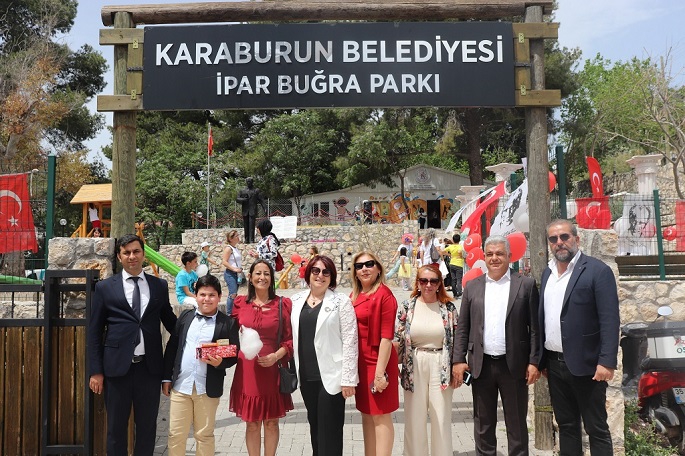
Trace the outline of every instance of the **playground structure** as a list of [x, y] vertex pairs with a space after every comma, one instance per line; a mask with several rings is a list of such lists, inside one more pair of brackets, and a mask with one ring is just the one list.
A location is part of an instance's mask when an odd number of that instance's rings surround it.
[[109, 234], [112, 220], [103, 218], [104, 209], [110, 209], [112, 205], [112, 184], [91, 184], [83, 185], [69, 203], [74, 204], [82, 204], [82, 222], [71, 235], [71, 237], [91, 237], [93, 228], [89, 229], [88, 209], [90, 204], [94, 205], [98, 212], [98, 216], [101, 222], [101, 229], [106, 238]]

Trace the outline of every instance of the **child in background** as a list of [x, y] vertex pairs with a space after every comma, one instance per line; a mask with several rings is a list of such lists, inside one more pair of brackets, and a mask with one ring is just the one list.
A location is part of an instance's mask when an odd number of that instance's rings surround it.
[[198, 265], [197, 253], [187, 251], [182, 254], [181, 259], [183, 267], [176, 276], [175, 287], [176, 295], [180, 305], [188, 304], [197, 305], [194, 285], [198, 281], [198, 276], [195, 270]]
[[404, 246], [400, 250], [400, 255], [399, 259], [400, 265], [398, 272], [398, 276], [401, 280], [403, 289], [408, 292], [409, 288], [409, 279], [411, 276], [411, 265], [410, 260], [407, 256], [407, 250]]
[[298, 272], [298, 273], [300, 280], [300, 288], [304, 289], [308, 287], [307, 286], [305, 278], [305, 274], [307, 262], [308, 261], [302, 260]]
[[210, 253], [209, 247], [210, 243], [205, 241], [201, 243], [201, 248], [199, 264], [203, 264], [207, 266], [209, 273], [211, 270], [210, 263], [215, 266], [219, 267], [221, 265], [210, 258], [211, 251]]
[[186, 441], [192, 423], [197, 444], [196, 455], [213, 455], [215, 451], [215, 438], [214, 433], [216, 414], [223, 388], [226, 369], [236, 364], [237, 357], [226, 358], [210, 357], [206, 359], [196, 359], [195, 349], [200, 343], [228, 338], [230, 343], [239, 346], [238, 326], [233, 317], [218, 311], [218, 305], [221, 299], [221, 284], [216, 277], [208, 274], [197, 280], [197, 309], [188, 309], [182, 312], [178, 319], [175, 329], [168, 342], [164, 356], [164, 367], [162, 389], [163, 395], [170, 396], [168, 451], [170, 456], [186, 455]]

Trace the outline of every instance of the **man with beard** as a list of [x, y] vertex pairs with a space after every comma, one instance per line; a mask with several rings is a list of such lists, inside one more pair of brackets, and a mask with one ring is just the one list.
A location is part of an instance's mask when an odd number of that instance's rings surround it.
[[552, 405], [559, 427], [560, 455], [582, 455], [581, 419], [589, 438], [591, 456], [613, 455], [612, 440], [607, 422], [606, 401], [607, 382], [613, 378], [617, 363], [620, 321], [616, 281], [612, 271], [606, 264], [579, 251], [579, 239], [576, 227], [567, 220], [560, 219], [551, 222], [547, 228], [547, 236], [553, 257], [542, 275], [539, 312], [540, 316], [540, 331], [544, 348], [540, 364], [548, 379]]

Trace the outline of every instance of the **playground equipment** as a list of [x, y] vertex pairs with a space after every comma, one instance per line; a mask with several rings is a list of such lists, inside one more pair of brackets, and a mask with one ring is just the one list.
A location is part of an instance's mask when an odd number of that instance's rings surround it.
[[112, 196], [112, 183], [107, 184], [93, 184], [83, 185], [69, 203], [74, 204], [82, 204], [82, 222], [71, 235], [71, 237], [90, 237], [92, 230], [88, 230], [88, 206], [92, 203], [98, 212], [98, 216], [101, 222], [101, 227], [104, 236], [108, 237], [112, 220], [103, 218], [103, 210], [106, 208], [111, 208]]
[[12, 276], [0, 275], [0, 284], [14, 284], [37, 285], [43, 285], [43, 280], [32, 279], [24, 277]]
[[[173, 276], [174, 278], [178, 274], [181, 269], [180, 267], [170, 260], [163, 256], [159, 253], [146, 244], [145, 243], [144, 249], [145, 255], [147, 260], [151, 263], [157, 266]], [[159, 276], [158, 275], [158, 271], [155, 271], [155, 275]]]

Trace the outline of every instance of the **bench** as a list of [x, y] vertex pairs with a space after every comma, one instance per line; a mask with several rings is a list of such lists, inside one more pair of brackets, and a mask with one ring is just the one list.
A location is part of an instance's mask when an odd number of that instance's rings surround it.
[[[659, 257], [656, 255], [630, 255], [615, 257], [619, 272], [619, 276], [621, 280], [635, 280], [656, 279], [660, 279], [659, 264]], [[685, 279], [685, 254], [668, 254], [664, 256], [665, 268], [665, 274], [668, 279]]]

